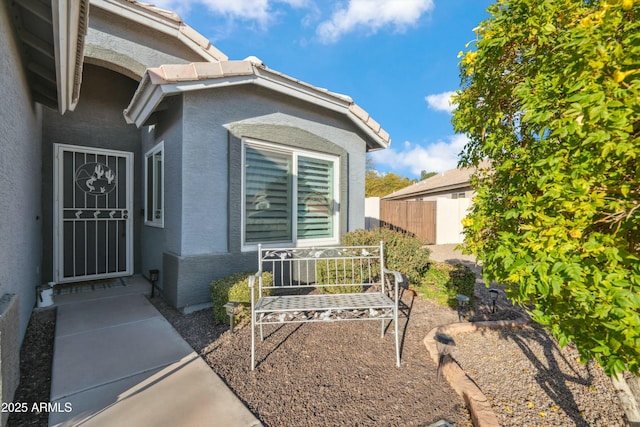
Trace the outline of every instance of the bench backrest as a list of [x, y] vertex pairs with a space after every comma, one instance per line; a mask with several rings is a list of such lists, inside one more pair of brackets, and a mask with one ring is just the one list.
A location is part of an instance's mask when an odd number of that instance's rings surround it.
[[377, 246], [349, 246], [306, 248], [263, 248], [260, 244], [258, 250], [260, 272], [267, 271], [271, 272], [273, 276], [273, 282], [272, 286], [265, 286], [260, 279], [260, 289], [304, 288], [311, 287], [344, 287], [380, 284], [384, 287], [384, 256], [383, 241]]

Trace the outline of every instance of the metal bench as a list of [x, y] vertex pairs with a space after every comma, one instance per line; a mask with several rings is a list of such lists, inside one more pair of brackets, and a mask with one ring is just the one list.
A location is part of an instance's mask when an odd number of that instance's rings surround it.
[[[255, 368], [255, 344], [256, 326], [260, 329], [260, 339], [264, 340], [263, 326], [288, 323], [326, 322], [360, 320], [376, 320], [381, 322], [381, 337], [384, 337], [386, 321], [394, 321], [395, 331], [396, 365], [400, 367], [398, 320], [399, 287], [404, 283], [400, 273], [384, 268], [384, 247], [381, 241], [379, 246], [348, 246], [313, 248], [268, 248], [258, 247], [259, 271], [248, 280], [251, 291], [251, 370]], [[263, 282], [263, 273], [267, 271], [272, 273], [273, 279], [271, 285]]]

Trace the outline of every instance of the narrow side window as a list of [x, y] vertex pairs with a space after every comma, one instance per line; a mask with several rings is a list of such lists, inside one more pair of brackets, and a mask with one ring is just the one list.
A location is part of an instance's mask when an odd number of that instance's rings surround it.
[[145, 224], [150, 226], [163, 227], [164, 214], [163, 203], [164, 184], [163, 161], [163, 143], [162, 142], [146, 153], [145, 158]]

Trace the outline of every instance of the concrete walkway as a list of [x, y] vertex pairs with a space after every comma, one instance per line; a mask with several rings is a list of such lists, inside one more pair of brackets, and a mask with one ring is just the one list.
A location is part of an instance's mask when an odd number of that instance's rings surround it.
[[52, 376], [50, 426], [222, 426], [257, 426], [262, 425], [223, 382], [180, 336], [144, 295], [150, 291], [150, 284], [142, 278], [124, 278], [126, 286], [94, 291], [54, 296], [54, 302], [57, 306], [57, 317]]

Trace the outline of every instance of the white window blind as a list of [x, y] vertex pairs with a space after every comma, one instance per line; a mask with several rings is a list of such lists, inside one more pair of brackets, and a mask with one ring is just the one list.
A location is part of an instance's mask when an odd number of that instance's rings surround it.
[[298, 238], [318, 238], [331, 237], [333, 233], [333, 206], [334, 202], [333, 187], [333, 162], [327, 160], [298, 156], [298, 184], [297, 188], [298, 203], [297, 234]]
[[245, 152], [245, 242], [254, 242], [291, 241], [291, 223], [292, 219], [291, 202], [292, 189], [291, 170], [292, 159], [290, 154], [265, 150], [247, 146]]
[[262, 142], [244, 141], [243, 210], [244, 244], [269, 243], [293, 243], [297, 241], [307, 241], [311, 244], [333, 242], [337, 240], [337, 219], [335, 198], [337, 158], [329, 155], [279, 146]]

